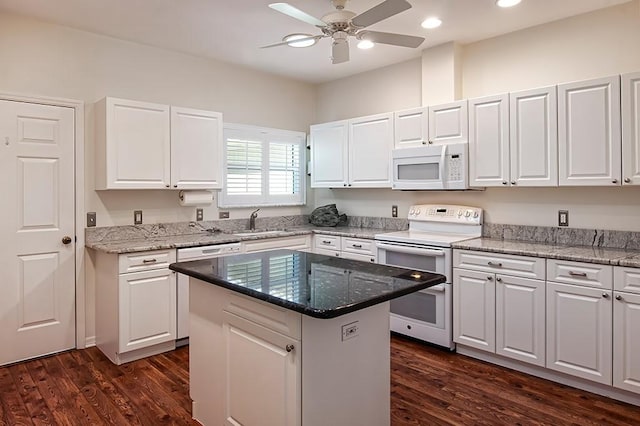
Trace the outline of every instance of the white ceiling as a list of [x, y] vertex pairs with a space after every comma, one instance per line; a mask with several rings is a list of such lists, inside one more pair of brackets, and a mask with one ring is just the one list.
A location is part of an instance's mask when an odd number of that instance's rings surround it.
[[[630, 0], [523, 0], [521, 4], [510, 9], [502, 9], [495, 6], [495, 0], [408, 0], [414, 7], [368, 28], [374, 30], [426, 36], [426, 41], [417, 49], [380, 45], [365, 51], [356, 48], [351, 40], [351, 59], [348, 63], [332, 65], [330, 61], [330, 39], [322, 39], [314, 47], [304, 48], [278, 47], [267, 49], [258, 49], [264, 45], [279, 42], [285, 35], [298, 32], [320, 34], [319, 29], [269, 9], [268, 4], [277, 0], [11, 0], [0, 0], [0, 10], [29, 16], [39, 19], [118, 38], [239, 64], [314, 83], [329, 81], [420, 56], [422, 49], [451, 41], [468, 43], [551, 21], [626, 2]], [[329, 0], [288, 0], [290, 4], [319, 18], [333, 9]], [[360, 14], [383, 0], [349, 0], [346, 8]], [[436, 15], [443, 20], [443, 26], [434, 30], [425, 30], [419, 25], [425, 18]]]

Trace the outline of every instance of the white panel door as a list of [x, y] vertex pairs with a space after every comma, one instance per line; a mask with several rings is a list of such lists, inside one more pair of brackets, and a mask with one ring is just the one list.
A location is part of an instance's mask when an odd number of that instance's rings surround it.
[[175, 273], [167, 269], [158, 269], [149, 271], [121, 274], [119, 278], [119, 349], [120, 353], [144, 348], [152, 345], [171, 341], [176, 339], [176, 318], [177, 314], [176, 303], [176, 278]]
[[170, 129], [169, 106], [121, 99], [106, 98], [106, 187], [96, 189], [157, 189], [170, 187]]
[[428, 119], [429, 144], [468, 142], [468, 124], [467, 101], [463, 100], [445, 104], [428, 107], [429, 121]]
[[393, 147], [393, 115], [388, 113], [354, 119], [349, 121], [349, 186], [356, 187], [373, 187], [377, 188], [386, 187], [391, 188], [391, 151]]
[[0, 316], [2, 320], [0, 328], [0, 365], [64, 350], [75, 347], [75, 296], [74, 115], [74, 109], [0, 100], [0, 177], [3, 183], [3, 206], [0, 210], [0, 269], [2, 276], [0, 291]]
[[311, 161], [311, 187], [316, 188], [331, 188], [347, 186], [348, 180], [348, 120], [313, 125], [310, 127]]
[[558, 186], [558, 177], [557, 154], [558, 149], [557, 138], [557, 101], [556, 86], [510, 93], [510, 169], [511, 183], [520, 186]]
[[608, 385], [612, 385], [612, 310], [611, 291], [592, 288], [547, 282], [546, 294], [547, 314], [547, 354], [546, 367], [561, 372]]
[[545, 362], [545, 281], [522, 278], [498, 275], [496, 279], [496, 353], [514, 359], [544, 367]]
[[453, 340], [457, 343], [495, 353], [496, 344], [495, 337], [495, 286], [494, 274], [471, 271], [454, 268], [453, 273]]
[[220, 189], [223, 185], [223, 118], [221, 113], [184, 108], [171, 107], [171, 184], [173, 188], [184, 189]]
[[621, 140], [620, 117], [620, 76], [616, 76], [587, 81], [558, 85], [558, 123], [559, 165], [559, 185], [570, 186], [620, 185], [621, 175]]
[[635, 185], [640, 184], [640, 72], [622, 75], [622, 149], [623, 157], [622, 169], [623, 185]]
[[218, 349], [224, 352], [225, 389], [224, 414], [223, 425], [258, 425], [293, 426], [301, 424], [301, 397], [300, 342], [240, 317], [224, 311], [222, 328], [224, 347]]
[[428, 143], [428, 108], [423, 107], [407, 110], [395, 112], [394, 117], [394, 148], [404, 148], [421, 146]]
[[613, 349], [613, 386], [640, 394], [640, 295], [615, 292], [614, 308], [613, 333], [614, 344]]
[[508, 94], [503, 94], [469, 100], [469, 170], [471, 186], [504, 186], [509, 185], [509, 99]]

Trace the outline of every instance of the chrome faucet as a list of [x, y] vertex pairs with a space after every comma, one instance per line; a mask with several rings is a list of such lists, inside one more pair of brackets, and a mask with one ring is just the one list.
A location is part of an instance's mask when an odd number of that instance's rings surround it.
[[253, 231], [254, 229], [255, 231], [255, 221], [258, 215], [257, 216], [257, 212], [261, 209], [257, 209], [251, 213], [249, 220], [249, 230]]

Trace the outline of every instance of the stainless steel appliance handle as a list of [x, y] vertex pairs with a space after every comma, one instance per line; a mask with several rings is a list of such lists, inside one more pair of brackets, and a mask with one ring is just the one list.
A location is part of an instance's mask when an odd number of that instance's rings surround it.
[[445, 173], [446, 150], [447, 147], [445, 143], [445, 145], [442, 145], [441, 155], [440, 159], [439, 170], [439, 176], [440, 182], [443, 188], [444, 188], [446, 180], [444, 175]]
[[376, 247], [385, 250], [403, 253], [412, 254], [434, 256], [445, 256], [445, 251], [443, 250], [404, 246], [385, 243], [380, 242], [376, 242]]

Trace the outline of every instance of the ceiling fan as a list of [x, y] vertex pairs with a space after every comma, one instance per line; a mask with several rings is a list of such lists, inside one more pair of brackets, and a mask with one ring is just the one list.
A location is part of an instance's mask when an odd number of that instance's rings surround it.
[[349, 61], [349, 50], [348, 37], [353, 36], [359, 40], [367, 40], [371, 42], [406, 47], [416, 48], [424, 41], [424, 37], [420, 37], [400, 34], [366, 30], [367, 27], [411, 8], [411, 4], [404, 0], [386, 0], [370, 9], [358, 15], [351, 11], [345, 9], [346, 0], [330, 0], [336, 10], [326, 14], [320, 19], [314, 17], [287, 3], [273, 3], [268, 6], [281, 13], [315, 26], [321, 30], [323, 34], [312, 36], [304, 36], [293, 39], [286, 39], [282, 42], [261, 47], [267, 48], [295, 43], [302, 43], [309, 42], [310, 46], [320, 39], [329, 37], [333, 39], [331, 58], [333, 65]]

